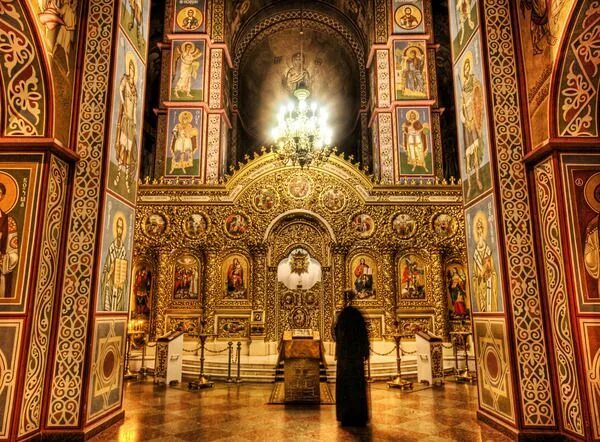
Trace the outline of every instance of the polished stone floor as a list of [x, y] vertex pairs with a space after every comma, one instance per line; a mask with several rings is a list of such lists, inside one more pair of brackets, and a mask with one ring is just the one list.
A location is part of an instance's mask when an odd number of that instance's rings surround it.
[[506, 437], [476, 419], [477, 393], [475, 386], [446, 382], [444, 387], [424, 388], [409, 392], [388, 389], [385, 383], [370, 383], [371, 421], [367, 428], [341, 428], [335, 419], [335, 405], [323, 405], [319, 408], [267, 405], [273, 384], [234, 384], [218, 383], [211, 389], [199, 391], [186, 391], [185, 384], [178, 387], [155, 386], [150, 380], [145, 382], [129, 381], [125, 387], [124, 408], [126, 412], [125, 419], [91, 439], [92, 442], [109, 441], [263, 441], [420, 441], [509, 441]]

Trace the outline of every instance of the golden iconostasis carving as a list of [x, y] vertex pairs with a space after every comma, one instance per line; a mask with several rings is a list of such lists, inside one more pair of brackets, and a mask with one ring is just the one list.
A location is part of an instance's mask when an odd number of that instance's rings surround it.
[[[388, 188], [375, 185], [354, 166], [337, 157], [322, 167], [303, 170], [279, 165], [272, 154], [264, 154], [246, 165], [224, 185], [207, 187], [171, 183], [141, 185], [136, 226], [136, 248], [138, 260], [156, 269], [151, 283], [152, 297], [145, 302], [151, 305], [152, 319], [148, 323], [152, 334], [160, 334], [174, 327], [197, 330], [197, 319], [203, 313], [209, 331], [220, 337], [250, 337], [252, 312], [264, 312], [262, 338], [273, 341], [285, 328], [318, 328], [326, 339], [330, 338], [330, 326], [336, 311], [342, 306], [341, 293], [348, 286], [358, 291], [357, 305], [365, 311], [374, 339], [380, 339], [390, 332], [396, 318], [407, 333], [424, 328], [440, 334], [448, 334], [452, 321], [467, 317], [469, 311], [464, 263], [464, 221], [461, 215], [460, 189], [456, 186], [429, 185]], [[145, 310], [133, 301], [132, 311]], [[135, 274], [134, 281], [145, 277]]]

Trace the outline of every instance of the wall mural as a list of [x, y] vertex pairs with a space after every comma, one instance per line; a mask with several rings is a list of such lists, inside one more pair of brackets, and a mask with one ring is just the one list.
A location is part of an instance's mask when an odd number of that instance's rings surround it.
[[397, 114], [398, 140], [398, 153], [400, 168], [400, 175], [433, 175], [433, 143], [431, 134], [430, 111], [428, 107], [415, 107], [405, 108], [401, 107], [396, 109]]
[[205, 7], [205, 0], [175, 0], [175, 10], [173, 14], [174, 21], [173, 26], [174, 32], [185, 32], [204, 33], [206, 30]]
[[427, 278], [425, 261], [421, 256], [414, 254], [409, 254], [399, 258], [399, 294], [401, 299], [412, 300], [424, 300], [427, 298], [426, 293], [426, 282]]
[[14, 155], [2, 154], [0, 160], [0, 312], [25, 312], [27, 297], [29, 291], [31, 258], [33, 247], [35, 223], [37, 219], [38, 196], [40, 189], [41, 155]]
[[400, 239], [404, 240], [409, 239], [416, 234], [418, 228], [417, 224], [417, 220], [411, 214], [405, 213], [398, 213], [393, 216], [391, 220], [391, 228], [395, 236]]
[[571, 260], [575, 275], [575, 282], [577, 289], [578, 310], [582, 312], [600, 312], [600, 181], [600, 156], [579, 154], [579, 155], [563, 155], [563, 178], [567, 191], [565, 199], [569, 221], [569, 225], [575, 227], [570, 229]]
[[150, 0], [120, 0], [120, 11], [121, 15], [120, 22], [121, 27], [137, 51], [142, 60], [145, 62], [146, 58], [148, 42], [149, 24]]
[[467, 242], [468, 256], [470, 257], [469, 272], [472, 294], [472, 301], [473, 311], [484, 313], [504, 311], [500, 267], [494, 205], [492, 196], [488, 196], [466, 210], [465, 228], [467, 235]]
[[356, 291], [357, 295], [356, 299], [361, 301], [376, 300], [377, 275], [377, 264], [375, 260], [371, 255], [363, 254], [357, 254], [350, 262], [349, 276], [350, 276], [350, 286]]
[[426, 45], [425, 41], [421, 41], [401, 40], [402, 41], [394, 41], [394, 56], [395, 94], [396, 100], [411, 100], [426, 99], [428, 96], [428, 81], [427, 66]]
[[14, 402], [15, 386], [17, 381], [19, 349], [21, 336], [23, 325], [22, 320], [4, 319], [0, 319], [0, 438], [8, 438], [10, 420], [15, 407], [13, 406]]
[[477, 2], [476, 0], [449, 0], [449, 10], [452, 41], [452, 51], [454, 61], [458, 58], [479, 25]]
[[168, 226], [168, 222], [164, 214], [160, 213], [152, 213], [145, 218], [142, 229], [146, 235], [150, 237], [163, 234], [167, 230]]
[[248, 299], [249, 291], [248, 281], [250, 276], [248, 259], [245, 256], [238, 254], [230, 255], [223, 261], [222, 268], [222, 276], [224, 292], [223, 299], [233, 299], [237, 300], [244, 299]]
[[105, 201], [106, 206], [103, 225], [100, 275], [98, 288], [99, 292], [97, 307], [98, 311], [122, 312], [128, 310], [128, 296], [130, 292], [131, 274], [131, 260], [133, 240], [134, 210], [114, 197], [108, 194]]
[[198, 109], [176, 109], [170, 108], [168, 112], [166, 158], [165, 165], [166, 169], [164, 172], [166, 177], [179, 176], [200, 176], [201, 149], [202, 138], [200, 135], [202, 132], [202, 110]]
[[113, 89], [113, 101], [109, 142], [110, 147], [109, 164], [107, 176], [109, 189], [121, 196], [131, 203], [135, 203], [135, 198], [137, 186], [139, 157], [141, 142], [144, 84], [145, 78], [145, 70], [144, 65], [129, 41], [124, 37], [123, 33], [119, 33], [117, 43], [116, 68]]
[[446, 264], [445, 269], [446, 283], [446, 287], [448, 295], [448, 307], [450, 319], [468, 320], [470, 315], [470, 297], [468, 291], [468, 286], [467, 275], [465, 267], [461, 262], [453, 261]]
[[173, 276], [173, 288], [172, 299], [176, 301], [181, 300], [196, 300], [200, 299], [201, 290], [200, 263], [196, 257], [188, 254], [184, 254], [176, 258]]
[[205, 235], [209, 229], [209, 226], [206, 215], [202, 213], [192, 213], [184, 220], [183, 225], [183, 232], [188, 238], [193, 239], [197, 239]]
[[422, 0], [393, 0], [393, 33], [396, 34], [419, 33], [425, 33], [423, 2]]
[[206, 53], [204, 40], [174, 40], [172, 48], [170, 87], [169, 99], [172, 101], [182, 101], [197, 102], [204, 100], [204, 87], [205, 55]]
[[90, 393], [88, 403], [88, 420], [100, 415], [105, 412], [120, 406], [122, 394], [123, 371], [124, 365], [123, 356], [125, 352], [125, 337], [127, 330], [127, 319], [96, 319], [93, 348], [93, 362], [91, 368], [91, 374]]
[[590, 403], [589, 408], [591, 410], [592, 434], [595, 439], [600, 438], [600, 387], [599, 383], [600, 363], [600, 320], [596, 318], [592, 319], [581, 318], [580, 321], [580, 330], [582, 338], [582, 347], [584, 356], [585, 380], [587, 387], [587, 391]]
[[481, 46], [479, 32], [472, 39], [459, 58], [455, 60], [454, 75], [455, 94], [457, 107], [457, 126], [461, 168], [461, 178], [464, 184], [464, 190], [465, 204], [489, 190], [492, 186], [489, 151], [489, 134], [484, 89], [483, 70], [481, 58]]

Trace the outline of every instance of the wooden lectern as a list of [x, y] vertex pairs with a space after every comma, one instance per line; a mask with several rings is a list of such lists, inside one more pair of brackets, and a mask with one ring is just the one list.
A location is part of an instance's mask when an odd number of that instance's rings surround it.
[[320, 403], [320, 363], [326, 364], [324, 357], [323, 345], [318, 331], [309, 330], [292, 330], [284, 332], [280, 345], [278, 363], [283, 360], [284, 366], [284, 375], [285, 403]]

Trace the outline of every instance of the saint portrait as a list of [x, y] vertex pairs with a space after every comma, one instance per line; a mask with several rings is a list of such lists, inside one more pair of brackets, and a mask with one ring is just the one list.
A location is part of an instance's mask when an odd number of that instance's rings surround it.
[[401, 258], [399, 267], [400, 293], [402, 299], [422, 300], [426, 299], [425, 285], [426, 277], [425, 265], [424, 261], [419, 255], [409, 254]]
[[186, 236], [193, 239], [196, 239], [206, 234], [208, 227], [208, 222], [206, 218], [203, 214], [197, 213], [193, 213], [188, 216], [184, 219], [183, 226], [183, 230]]
[[155, 237], [165, 232], [167, 226], [167, 222], [165, 218], [162, 214], [158, 213], [154, 213], [149, 215], [144, 219], [143, 230], [146, 235], [150, 237]]
[[351, 220], [351, 227], [354, 232], [358, 237], [363, 238], [368, 238], [374, 233], [375, 229], [375, 223], [371, 216], [363, 213], [355, 215]]
[[408, 239], [412, 237], [417, 231], [417, 224], [415, 219], [411, 214], [401, 213], [394, 216], [391, 224], [393, 232], [396, 234], [399, 239]]
[[464, 189], [465, 200], [470, 201], [491, 188], [491, 183], [488, 146], [487, 145], [488, 130], [483, 85], [482, 80], [483, 76], [479, 37], [475, 37], [471, 42], [455, 65], [454, 69], [457, 104], [457, 128], [461, 165], [461, 173]]
[[171, 72], [171, 84], [170, 99], [174, 101], [199, 101], [203, 99], [204, 64], [205, 44], [203, 40], [191, 41], [186, 40], [182, 41], [176, 40], [173, 44], [173, 50]]
[[175, 21], [174, 32], [191, 32], [200, 33], [205, 31], [205, 17], [204, 13], [205, 5], [205, 0], [175, 0], [175, 11], [174, 15]]
[[248, 260], [243, 255], [235, 254], [227, 257], [223, 262], [222, 269], [224, 293], [224, 297], [227, 299], [234, 299], [238, 300], [243, 299], [247, 299], [248, 295], [248, 285], [249, 269]]
[[302, 174], [298, 174], [291, 177], [288, 183], [288, 192], [293, 198], [300, 199], [304, 198], [309, 195], [312, 190], [312, 183], [309, 178]]
[[477, 1], [473, 0], [450, 0], [449, 7], [451, 27], [452, 48], [455, 60], [459, 56], [461, 52], [468, 43], [475, 30], [478, 25], [477, 10]]
[[115, 192], [129, 201], [134, 203], [137, 182], [139, 154], [141, 143], [143, 90], [145, 71], [143, 64], [127, 39], [120, 33], [118, 43], [117, 66], [113, 94], [113, 107], [110, 148], [110, 160], [108, 178], [108, 187]]
[[54, 59], [59, 56], [64, 57], [64, 61], [66, 68], [66, 75], [69, 75], [72, 67], [70, 54], [75, 38], [77, 28], [78, 14], [81, 10], [78, 7], [78, 0], [38, 0], [39, 12], [38, 17], [40, 22], [44, 28], [44, 36], [49, 55]]
[[202, 114], [201, 110], [195, 109], [193, 110], [169, 109], [169, 114], [168, 129], [169, 127], [168, 140], [169, 144], [167, 152], [167, 172], [166, 176], [198, 176], [200, 173], [200, 162], [199, 129], [201, 126], [201, 118]]
[[435, 215], [432, 220], [432, 228], [436, 235], [442, 239], [450, 238], [455, 234], [458, 228], [458, 223], [456, 219], [452, 216], [444, 213], [440, 213], [442, 214]]
[[503, 312], [502, 298], [500, 288], [499, 260], [494, 222], [494, 211], [491, 197], [487, 197], [468, 209], [466, 216], [467, 243], [470, 262], [469, 268], [471, 293], [473, 300], [473, 310], [477, 312]]
[[150, 2], [143, 0], [121, 0], [121, 26], [139, 54], [142, 59], [146, 59], [147, 35], [149, 28], [148, 22], [149, 16], [149, 10]]
[[408, 32], [415, 33], [419, 33], [424, 32], [423, 15], [422, 8], [423, 6], [422, 1], [408, 0], [394, 0], [394, 33], [404, 33]]
[[18, 222], [11, 212], [17, 202], [18, 196], [18, 185], [15, 179], [10, 175], [4, 172], [0, 172], [0, 279], [0, 298], [12, 298], [14, 291], [14, 277], [15, 271], [19, 262], [19, 245]]
[[252, 200], [255, 209], [260, 212], [267, 212], [274, 208], [278, 203], [279, 197], [276, 191], [271, 187], [267, 186], [258, 190], [255, 194]]
[[200, 264], [197, 258], [188, 254], [183, 254], [176, 259], [174, 269], [173, 292], [173, 300], [195, 300], [199, 299], [200, 291]]
[[432, 174], [433, 167], [432, 154], [432, 142], [429, 117], [429, 110], [426, 108], [398, 108], [397, 110], [398, 128], [399, 126], [400, 171], [402, 175], [415, 175]]
[[133, 298], [131, 302], [131, 318], [137, 320], [143, 320], [148, 321], [150, 318], [151, 306], [152, 282], [153, 274], [151, 266], [146, 263], [137, 264], [133, 277]]
[[340, 188], [336, 187], [329, 187], [322, 192], [321, 197], [321, 204], [328, 210], [335, 213], [343, 210], [346, 204], [346, 197]]
[[425, 43], [420, 41], [395, 41], [394, 46], [395, 72], [396, 99], [400, 100], [405, 99], [422, 99], [427, 97], [427, 84], [426, 61]]
[[237, 213], [233, 213], [227, 216], [224, 221], [224, 225], [225, 231], [227, 235], [234, 238], [239, 237], [243, 235], [248, 231], [250, 224], [250, 220], [246, 214], [238, 212]]
[[469, 316], [469, 298], [467, 292], [467, 277], [463, 263], [453, 262], [446, 265], [445, 272], [446, 286], [448, 297], [448, 306], [451, 319], [463, 319]]
[[352, 258], [350, 266], [352, 285], [357, 294], [357, 300], [365, 300], [374, 299], [376, 294], [375, 289], [375, 283], [377, 270], [375, 261], [371, 256], [362, 254]]
[[311, 75], [307, 68], [306, 54], [301, 52], [296, 52], [291, 57], [288, 64], [288, 68], [285, 72], [282, 82], [286, 90], [291, 94], [293, 94], [295, 90], [301, 87], [308, 89], [311, 87]]
[[126, 238], [129, 226], [124, 213], [117, 211], [112, 219], [112, 240], [109, 245], [107, 255], [102, 266], [101, 281], [101, 296], [103, 303], [102, 310], [107, 311], [120, 311], [125, 309], [125, 295], [127, 287], [127, 277], [129, 268], [130, 252], [126, 244]]

